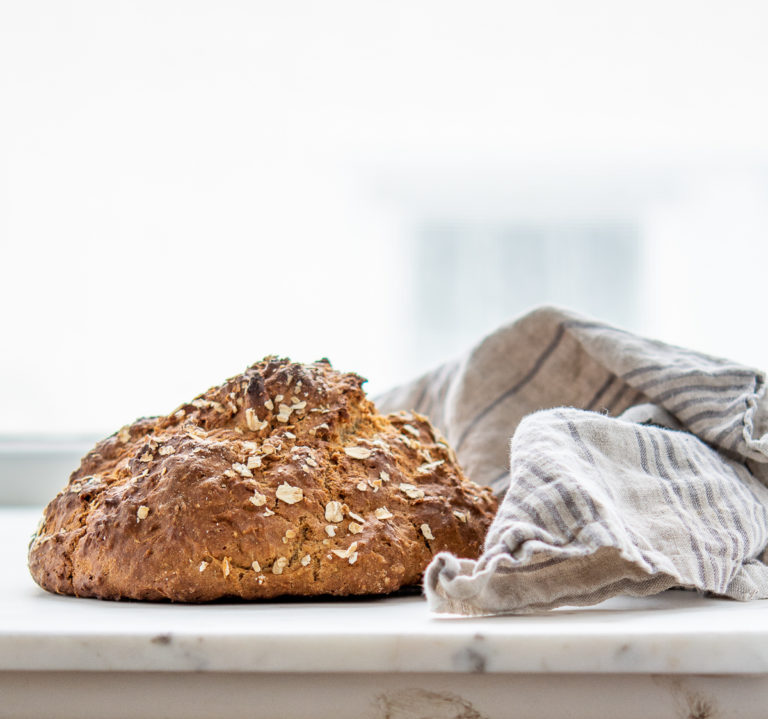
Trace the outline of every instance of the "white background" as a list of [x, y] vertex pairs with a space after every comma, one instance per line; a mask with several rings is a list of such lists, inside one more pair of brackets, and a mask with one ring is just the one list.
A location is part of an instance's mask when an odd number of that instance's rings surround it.
[[[459, 352], [486, 330], [540, 302], [556, 302], [670, 341], [768, 368], [763, 305], [768, 238], [768, 5], [762, 2], [363, 2], [1, 2], [0, 13], [0, 435], [104, 434], [143, 414], [162, 413], [270, 352], [310, 361], [323, 356], [368, 377], [375, 393]], [[422, 292], [425, 269], [414, 259], [425, 242], [424, 226], [458, 228], [471, 254], [475, 237], [514, 227], [567, 229], [620, 226], [638, 239], [633, 266], [600, 266], [606, 280], [618, 277], [622, 303], [584, 290], [583, 267], [570, 261], [520, 269], [542, 280], [526, 295], [509, 288], [498, 301], [484, 299], [485, 268], [464, 275], [456, 290], [470, 310], [438, 337]]]

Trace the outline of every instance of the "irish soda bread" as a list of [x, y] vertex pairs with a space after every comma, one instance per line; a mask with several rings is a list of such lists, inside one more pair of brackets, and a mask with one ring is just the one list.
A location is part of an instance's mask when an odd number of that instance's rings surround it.
[[418, 582], [427, 563], [439, 550], [476, 558], [496, 505], [491, 492], [465, 479], [451, 450], [425, 418], [414, 414], [380, 415], [361, 389], [362, 377], [333, 370], [326, 360], [303, 366], [284, 359], [267, 358], [166, 416], [141, 419], [97, 444], [71, 476], [68, 486], [49, 504], [29, 550], [29, 566], [36, 583], [52, 592], [102, 598], [201, 602], [227, 597], [258, 599], [282, 596], [381, 594]]

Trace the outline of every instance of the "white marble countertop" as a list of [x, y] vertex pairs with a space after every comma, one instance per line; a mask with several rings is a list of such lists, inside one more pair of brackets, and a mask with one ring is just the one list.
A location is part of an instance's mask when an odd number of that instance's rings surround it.
[[433, 615], [419, 596], [357, 601], [323, 601], [190, 605], [108, 602], [51, 595], [36, 586], [26, 570], [26, 544], [38, 521], [37, 511], [0, 509], [0, 530], [8, 561], [0, 594], [0, 669], [35, 671], [137, 671], [148, 670], [222, 672], [408, 672], [565, 673], [768, 674], [768, 602], [741, 603], [703, 598], [689, 592], [673, 591], [648, 599], [618, 598], [588, 609], [562, 609], [546, 615], [466, 618]]

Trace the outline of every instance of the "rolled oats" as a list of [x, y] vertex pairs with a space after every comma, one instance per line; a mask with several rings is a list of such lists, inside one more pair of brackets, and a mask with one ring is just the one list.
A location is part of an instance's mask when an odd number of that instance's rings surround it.
[[399, 488], [402, 492], [412, 499], [419, 499], [424, 498], [425, 494], [423, 490], [411, 484], [407, 483], [400, 483]]
[[344, 447], [344, 453], [353, 458], [362, 460], [370, 458], [372, 454], [371, 450], [365, 447], [357, 446], [351, 447]]
[[326, 504], [325, 511], [325, 520], [331, 522], [339, 522], [343, 521], [343, 514], [341, 502], [335, 501], [331, 501]]
[[276, 492], [276, 497], [280, 500], [288, 504], [294, 504], [303, 500], [303, 490], [298, 487], [292, 486], [287, 483], [279, 485]]

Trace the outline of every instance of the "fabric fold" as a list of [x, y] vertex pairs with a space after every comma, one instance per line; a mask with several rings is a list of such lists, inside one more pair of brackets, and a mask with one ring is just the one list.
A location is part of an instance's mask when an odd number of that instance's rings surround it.
[[765, 374], [735, 363], [641, 337], [555, 309], [544, 308], [498, 330], [462, 358], [376, 400], [382, 410], [412, 409], [429, 415], [453, 445], [468, 476], [505, 494], [478, 562], [439, 555], [425, 573], [425, 590], [433, 610], [466, 613], [530, 612], [560, 606], [594, 604], [618, 593], [642, 596], [678, 586], [742, 600], [768, 597], [768, 567], [759, 559], [768, 542], [768, 438], [765, 434]]

